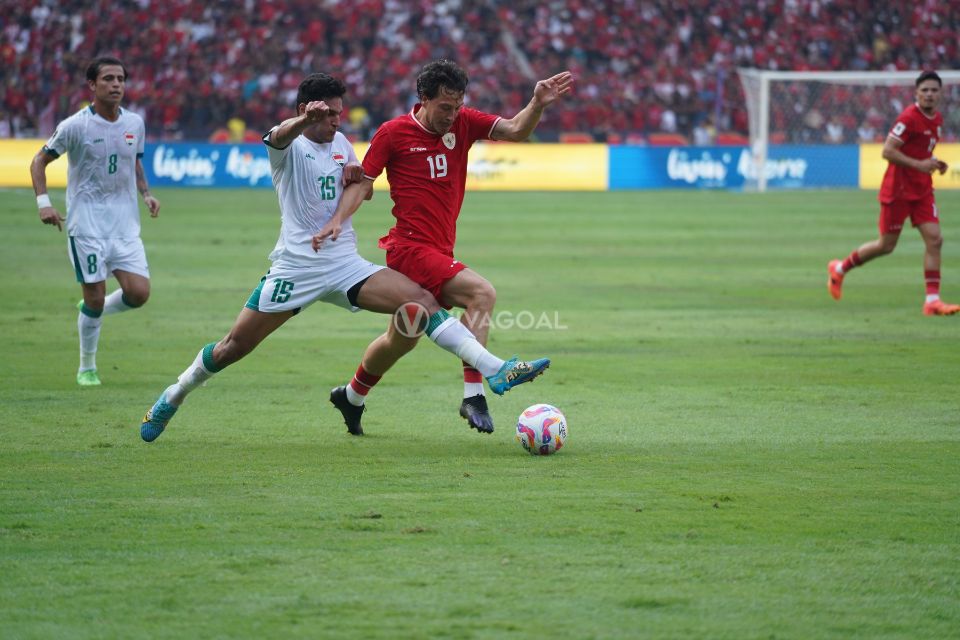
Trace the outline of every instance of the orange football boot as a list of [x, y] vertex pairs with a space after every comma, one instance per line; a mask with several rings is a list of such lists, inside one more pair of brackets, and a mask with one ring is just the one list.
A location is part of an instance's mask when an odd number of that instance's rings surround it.
[[843, 262], [839, 260], [831, 260], [828, 264], [828, 282], [827, 284], [830, 295], [836, 300], [840, 300], [842, 295], [842, 286], [844, 275], [837, 272], [836, 267]]
[[924, 303], [923, 314], [928, 316], [941, 315], [953, 315], [960, 312], [960, 305], [946, 303], [939, 299]]

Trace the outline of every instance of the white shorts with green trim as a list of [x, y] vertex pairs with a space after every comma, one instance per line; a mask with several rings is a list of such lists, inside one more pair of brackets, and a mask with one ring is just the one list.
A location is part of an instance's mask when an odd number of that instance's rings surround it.
[[129, 272], [149, 279], [150, 276], [143, 243], [139, 237], [125, 238], [97, 238], [81, 236], [68, 236], [68, 255], [75, 271], [77, 281], [81, 283], [93, 283], [105, 281], [113, 271]]
[[325, 265], [321, 268], [287, 265], [281, 262], [274, 263], [250, 296], [244, 307], [254, 310], [269, 313], [289, 311], [298, 312], [317, 301], [327, 302], [355, 312], [361, 309], [351, 303], [348, 296], [350, 289], [386, 267], [374, 264], [355, 254], [350, 257]]

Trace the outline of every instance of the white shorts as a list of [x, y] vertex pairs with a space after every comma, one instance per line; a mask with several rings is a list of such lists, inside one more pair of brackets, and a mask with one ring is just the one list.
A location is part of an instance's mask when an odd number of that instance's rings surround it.
[[355, 312], [360, 309], [350, 303], [347, 293], [356, 284], [386, 267], [374, 264], [356, 254], [320, 268], [296, 266], [275, 263], [254, 290], [245, 305], [249, 309], [269, 313], [289, 311], [298, 312], [318, 300], [336, 305]]
[[81, 283], [93, 283], [105, 281], [111, 273], [118, 270], [132, 273], [149, 279], [149, 271], [143, 243], [139, 237], [127, 238], [98, 238], [79, 236], [68, 236], [68, 255], [75, 270], [77, 281]]

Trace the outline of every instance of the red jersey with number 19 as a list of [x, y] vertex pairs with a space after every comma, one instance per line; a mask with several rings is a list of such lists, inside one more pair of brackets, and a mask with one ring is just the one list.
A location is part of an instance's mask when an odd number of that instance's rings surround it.
[[[905, 109], [898, 118], [889, 135], [903, 142], [900, 150], [908, 157], [919, 160], [930, 158], [933, 154], [933, 150], [941, 136], [943, 119], [939, 111], [932, 117], [926, 116], [915, 103]], [[933, 191], [931, 175], [909, 168], [890, 163], [884, 175], [878, 198], [880, 202], [886, 204], [900, 200], [919, 200], [931, 195]]]
[[394, 244], [408, 242], [428, 245], [452, 257], [456, 234], [456, 223], [463, 200], [467, 173], [468, 151], [476, 140], [489, 139], [500, 117], [465, 107], [461, 109], [450, 131], [442, 136], [428, 130], [414, 116], [422, 106], [417, 103], [409, 113], [386, 122], [376, 132], [362, 162], [366, 178], [375, 179], [386, 168], [396, 225], [380, 240], [379, 247], [389, 250]]

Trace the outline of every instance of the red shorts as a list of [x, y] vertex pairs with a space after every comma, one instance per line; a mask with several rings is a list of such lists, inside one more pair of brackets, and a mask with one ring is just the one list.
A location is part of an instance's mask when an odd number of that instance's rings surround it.
[[919, 200], [898, 200], [888, 203], [881, 203], [881, 211], [878, 223], [879, 230], [881, 235], [895, 233], [900, 233], [906, 220], [909, 218], [913, 227], [926, 223], [939, 223], [938, 213], [933, 194]]
[[428, 246], [420, 244], [391, 242], [386, 254], [386, 262], [388, 267], [403, 274], [431, 293], [445, 309], [452, 308], [443, 301], [440, 291], [443, 285], [457, 274], [468, 267], [464, 264], [450, 256]]

